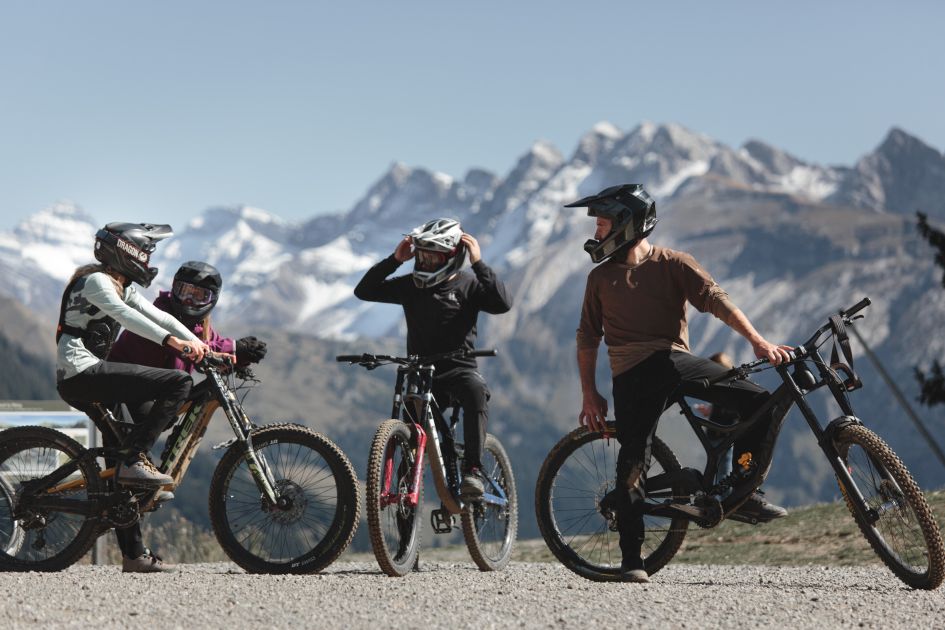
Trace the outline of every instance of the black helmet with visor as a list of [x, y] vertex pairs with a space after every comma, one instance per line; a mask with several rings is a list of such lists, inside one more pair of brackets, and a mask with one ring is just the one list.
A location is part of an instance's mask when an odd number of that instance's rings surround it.
[[157, 268], [149, 266], [151, 255], [155, 249], [157, 242], [173, 235], [172, 227], [166, 224], [130, 223], [108, 223], [95, 234], [94, 257], [101, 263], [144, 287], [148, 287], [158, 272]]
[[566, 205], [564, 207], [588, 207], [588, 216], [605, 218], [613, 221], [610, 233], [601, 240], [590, 239], [583, 245], [595, 264], [599, 263], [632, 246], [651, 233], [657, 221], [655, 202], [646, 192], [641, 184], [624, 184], [607, 188], [594, 195], [588, 196]]
[[191, 326], [206, 317], [215, 306], [219, 298], [222, 287], [222, 277], [217, 268], [208, 263], [200, 261], [189, 261], [182, 264], [175, 274], [171, 294], [171, 300], [172, 310], [179, 320]]

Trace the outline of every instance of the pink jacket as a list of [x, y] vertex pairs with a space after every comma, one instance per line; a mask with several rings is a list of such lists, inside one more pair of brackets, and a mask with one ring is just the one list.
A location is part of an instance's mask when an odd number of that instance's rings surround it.
[[[194, 363], [180, 356], [175, 350], [165, 347], [125, 330], [116, 341], [107, 357], [108, 361], [137, 364], [147, 366], [183, 370], [189, 373], [194, 370]], [[235, 353], [235, 340], [221, 336], [211, 327], [207, 343], [211, 349], [218, 352]], [[164, 312], [171, 312], [171, 293], [163, 290], [154, 302], [155, 306]], [[203, 336], [203, 327], [199, 323], [190, 330], [198, 337]]]

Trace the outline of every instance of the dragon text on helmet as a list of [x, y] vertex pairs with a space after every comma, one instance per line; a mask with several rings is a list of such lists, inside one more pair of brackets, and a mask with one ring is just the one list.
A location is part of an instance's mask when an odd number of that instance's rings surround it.
[[117, 239], [117, 247], [132, 256], [136, 258], [141, 262], [147, 262], [149, 257], [147, 253], [134, 246], [134, 245], [122, 239]]

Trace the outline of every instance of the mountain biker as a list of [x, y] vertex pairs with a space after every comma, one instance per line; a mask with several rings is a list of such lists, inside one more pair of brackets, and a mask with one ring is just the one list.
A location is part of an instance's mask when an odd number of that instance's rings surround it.
[[[674, 391], [680, 388], [686, 394], [736, 411], [745, 420], [769, 398], [767, 391], [747, 380], [720, 383], [707, 387], [700, 381], [724, 372], [723, 366], [689, 353], [686, 307], [688, 302], [701, 312], [709, 312], [751, 342], [755, 354], [777, 364], [788, 358], [789, 347], [770, 343], [757, 332], [745, 315], [691, 255], [651, 244], [647, 238], [656, 224], [655, 202], [638, 183], [613, 186], [564, 207], [588, 207], [588, 216], [596, 217], [595, 238], [586, 242], [584, 248], [598, 265], [588, 276], [577, 339], [577, 356], [583, 396], [580, 424], [595, 432], [605, 429], [608, 402], [598, 393], [594, 371], [601, 337], [607, 344], [613, 378], [614, 411], [619, 449], [616, 468], [617, 488], [603, 499], [616, 509], [622, 556], [621, 571], [625, 581], [645, 582], [649, 579], [640, 555], [644, 535], [643, 508], [646, 474], [650, 464], [651, 444], [659, 419]], [[765, 465], [770, 459], [763, 446], [773, 419], [769, 413], [736, 441], [733, 458], [739, 471]], [[748, 483], [744, 473], [734, 481], [730, 505], [741, 503], [740, 511], [756, 513], [768, 520], [787, 514], [784, 509], [766, 502]]]
[[[153, 303], [158, 309], [172, 314], [196, 336], [205, 342], [215, 354], [225, 354], [234, 359], [237, 365], [245, 365], [258, 362], [266, 356], [267, 344], [253, 336], [243, 337], [237, 340], [221, 336], [212, 326], [210, 316], [218, 301], [222, 290], [222, 277], [217, 268], [208, 263], [200, 261], [189, 261], [182, 264], [174, 276], [171, 291], [161, 291]], [[184, 370], [189, 373], [194, 370], [195, 364], [188, 356], [183, 356], [173, 350], [130, 331], [124, 331], [111, 349], [108, 359], [112, 361]]]
[[[399, 243], [392, 254], [369, 269], [354, 290], [355, 296], [362, 300], [402, 305], [407, 325], [407, 350], [410, 355], [428, 356], [462, 348], [475, 349], [479, 311], [499, 315], [510, 310], [513, 301], [505, 286], [482, 259], [479, 243], [472, 235], [464, 233], [458, 221], [445, 218], [430, 221], [416, 228]], [[482, 449], [485, 441], [490, 393], [484, 379], [478, 371], [476, 358], [453, 358], [435, 363], [433, 394], [438, 401], [456, 400], [463, 409], [464, 429], [464, 448], [462, 494], [470, 498], [481, 496], [485, 489], [480, 474]], [[414, 262], [413, 274], [387, 279], [397, 268], [413, 256]], [[460, 271], [468, 253], [473, 273]]]
[[[211, 313], [219, 299], [222, 287], [222, 276], [214, 266], [202, 261], [188, 261], [181, 265], [174, 276], [171, 291], [161, 291], [153, 304], [156, 308], [173, 315], [196, 336], [207, 344], [214, 355], [228, 357], [240, 366], [258, 362], [266, 356], [267, 344], [254, 337], [244, 337], [238, 340], [221, 336], [211, 325]], [[118, 338], [107, 357], [109, 361], [193, 372], [196, 363], [188, 356], [184, 356], [167, 346], [163, 346], [129, 330], [125, 330]], [[115, 530], [124, 557], [130, 556], [143, 547], [141, 526], [139, 522], [130, 527]], [[151, 401], [146, 401], [129, 410], [133, 417], [146, 416], [151, 406]], [[155, 561], [148, 566], [153, 570], [173, 570], [174, 566], [147, 552]], [[163, 502], [173, 498], [171, 491], [161, 490], [155, 499]], [[176, 420], [176, 413], [169, 422]]]
[[[111, 407], [119, 403], [138, 405], [146, 401], [154, 401], [148, 413], [135, 419], [135, 426], [120, 445], [115, 479], [118, 485], [155, 488], [172, 483], [172, 478], [159, 472], [150, 461], [147, 454], [161, 432], [173, 420], [180, 405], [186, 398], [192, 385], [191, 376], [180, 370], [148, 367], [105, 360], [120, 326], [178, 352], [188, 351], [198, 361], [209, 349], [207, 345], [171, 315], [154, 307], [138, 293], [132, 283], [148, 287], [159, 270], [148, 265], [157, 242], [173, 234], [169, 225], [125, 223], [109, 223], [95, 234], [94, 256], [99, 263], [78, 267], [63, 293], [57, 330], [57, 389], [63, 400], [96, 420], [95, 402]], [[160, 560], [148, 553], [139, 540], [134, 548], [123, 549], [123, 572], [145, 572], [160, 569]]]

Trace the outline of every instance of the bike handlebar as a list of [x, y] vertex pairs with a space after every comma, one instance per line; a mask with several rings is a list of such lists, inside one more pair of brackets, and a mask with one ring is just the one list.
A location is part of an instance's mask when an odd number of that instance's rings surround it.
[[854, 315], [864, 308], [870, 305], [871, 301], [869, 297], [864, 297], [861, 301], [857, 303], [853, 306], [848, 309], [840, 311], [840, 313], [844, 318], [848, 318]]
[[496, 349], [473, 350], [469, 351], [462, 349], [423, 357], [419, 356], [398, 357], [389, 355], [377, 355], [365, 353], [358, 355], [336, 355], [336, 361], [367, 366], [375, 366], [385, 363], [396, 363], [402, 365], [427, 365], [442, 360], [456, 358], [489, 357], [498, 355]]
[[[762, 358], [736, 367], [714, 377], [700, 379], [700, 384], [705, 387], [730, 379], [744, 379], [762, 365], [769, 363], [768, 358]], [[810, 354], [822, 334], [832, 329], [832, 324], [829, 322], [817, 330], [812, 337], [803, 344], [790, 351], [788, 361], [781, 364], [792, 363]], [[838, 311], [846, 324], [852, 324], [853, 316], [871, 304], [870, 297], [866, 297], [847, 309]]]

